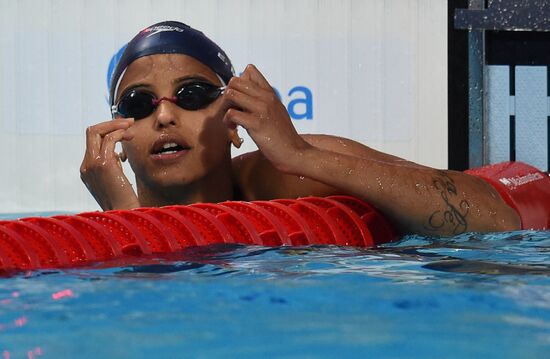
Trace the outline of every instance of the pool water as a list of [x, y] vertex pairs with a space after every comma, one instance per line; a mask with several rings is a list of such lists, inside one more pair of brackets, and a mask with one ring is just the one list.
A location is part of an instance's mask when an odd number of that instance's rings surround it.
[[331, 246], [294, 248], [288, 247], [275, 248], [230, 245], [197, 248], [134, 266], [29, 272], [0, 279], [0, 358], [257, 358], [261, 357], [302, 358], [442, 358], [547, 358], [550, 351], [550, 232], [519, 231], [499, 234], [468, 234], [448, 239], [408, 236], [397, 242], [374, 249], [345, 248]]

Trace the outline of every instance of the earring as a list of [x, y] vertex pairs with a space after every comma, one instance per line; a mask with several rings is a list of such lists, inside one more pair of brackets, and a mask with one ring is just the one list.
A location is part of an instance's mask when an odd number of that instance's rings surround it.
[[236, 135], [234, 136], [232, 136], [231, 142], [237, 149], [241, 147], [241, 146], [244, 141], [244, 139], [239, 137]]
[[239, 138], [239, 133], [236, 131], [232, 133], [230, 137], [231, 137], [231, 142], [235, 148], [240, 148], [244, 141], [244, 138], [240, 137]]
[[127, 159], [127, 157], [124, 151], [120, 151], [122, 152], [118, 153], [119, 159], [123, 162], [125, 162]]

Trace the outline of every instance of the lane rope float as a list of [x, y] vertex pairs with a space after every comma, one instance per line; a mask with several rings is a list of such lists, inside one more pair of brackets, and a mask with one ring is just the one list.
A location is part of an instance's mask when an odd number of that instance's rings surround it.
[[0, 221], [0, 270], [25, 270], [78, 267], [103, 261], [116, 260], [118, 265], [131, 264], [132, 258], [154, 254], [171, 253], [190, 247], [223, 243], [231, 243], [272, 246], [330, 245], [370, 247], [395, 240], [396, 235], [387, 219], [374, 207], [356, 198], [347, 196], [333, 196], [325, 198], [313, 197], [267, 201], [207, 203], [199, 203], [190, 205], [101, 212], [87, 212], [74, 215], [23, 218], [18, 220]]

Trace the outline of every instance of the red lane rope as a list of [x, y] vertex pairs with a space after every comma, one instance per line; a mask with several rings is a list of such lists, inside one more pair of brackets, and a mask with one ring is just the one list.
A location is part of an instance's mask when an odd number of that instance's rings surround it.
[[387, 219], [372, 206], [356, 198], [345, 196], [333, 196], [328, 198], [308, 197], [295, 200], [290, 199], [269, 201], [202, 203], [185, 206], [171, 206], [159, 208], [142, 208], [125, 211], [90, 212], [67, 216], [25, 218], [12, 221], [0, 221], [0, 270], [28, 270], [48, 268], [67, 268], [91, 264], [98, 261], [115, 260], [116, 265], [130, 265], [136, 256], [174, 252], [189, 247], [222, 243], [233, 243], [272, 246], [289, 245], [298, 246], [316, 244], [327, 244], [364, 247], [368, 247], [392, 241], [396, 236]]

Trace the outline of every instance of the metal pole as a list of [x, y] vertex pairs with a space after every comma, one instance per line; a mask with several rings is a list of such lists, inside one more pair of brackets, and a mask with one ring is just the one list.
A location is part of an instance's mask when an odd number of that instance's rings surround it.
[[[468, 36], [469, 49], [468, 54], [469, 78], [469, 167], [479, 167], [486, 163], [484, 145], [484, 80], [485, 48], [484, 30], [474, 30], [470, 29]], [[481, 10], [484, 9], [484, 0], [469, 0], [469, 9]]]

